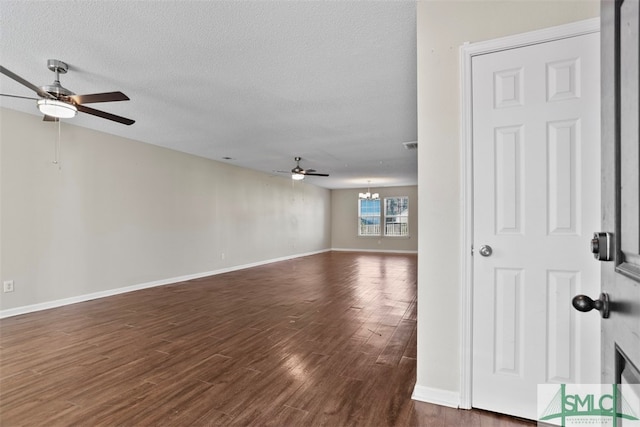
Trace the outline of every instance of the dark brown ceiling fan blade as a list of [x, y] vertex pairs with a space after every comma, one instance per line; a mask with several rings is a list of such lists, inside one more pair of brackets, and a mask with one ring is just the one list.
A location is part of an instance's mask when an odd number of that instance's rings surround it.
[[131, 99], [124, 94], [124, 93], [118, 91], [114, 92], [109, 92], [92, 94], [78, 95], [72, 95], [68, 97], [74, 101], [77, 104], [98, 103], [103, 102], [126, 101]]
[[306, 176], [319, 176], [328, 177], [329, 175], [330, 174], [321, 173], [317, 173], [303, 172], [302, 174]]
[[40, 96], [44, 98], [56, 99], [54, 96], [45, 91], [12, 72], [4, 67], [0, 65], [0, 72], [35, 92]]
[[6, 94], [0, 94], [0, 96], [4, 96], [9, 97], [22, 99], [37, 100], [39, 99], [37, 98], [29, 97], [16, 95]]
[[126, 118], [109, 113], [91, 108], [83, 105], [76, 105], [77, 109], [82, 112], [113, 121], [128, 125], [135, 123], [135, 121], [131, 119]]
[[54, 117], [46, 115], [44, 115], [43, 120], [43, 121], [50, 122], [58, 122], [59, 120], [59, 118]]

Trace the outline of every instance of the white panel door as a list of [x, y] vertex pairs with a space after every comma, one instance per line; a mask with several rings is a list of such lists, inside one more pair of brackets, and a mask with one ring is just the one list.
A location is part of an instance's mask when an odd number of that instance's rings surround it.
[[[603, 199], [602, 203], [603, 225], [602, 230], [614, 234], [614, 261], [602, 264], [602, 291], [609, 295], [611, 312], [609, 318], [603, 320], [603, 372], [602, 383], [635, 384], [622, 388], [622, 400], [637, 401], [640, 397], [640, 173], [640, 7], [639, 1], [603, 2], [601, 22], [603, 30], [602, 44], [603, 109]], [[624, 419], [617, 419], [618, 425], [626, 425]], [[624, 413], [622, 402], [618, 410]], [[598, 298], [596, 293], [590, 297]]]
[[[599, 229], [600, 194], [599, 34], [591, 34], [473, 57], [472, 61], [474, 202], [473, 345], [472, 406], [536, 420], [537, 383], [600, 383], [599, 316], [580, 314], [572, 308], [571, 301], [576, 294], [598, 295], [600, 266], [588, 251], [592, 234]], [[492, 252], [488, 257], [481, 254], [482, 245], [491, 246]]]

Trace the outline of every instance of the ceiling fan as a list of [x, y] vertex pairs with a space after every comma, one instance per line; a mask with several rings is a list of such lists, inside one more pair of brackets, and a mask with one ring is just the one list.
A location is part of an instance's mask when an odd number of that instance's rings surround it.
[[317, 176], [328, 177], [329, 174], [322, 173], [318, 173], [313, 169], [303, 169], [300, 165], [301, 157], [295, 157], [296, 165], [290, 172], [282, 171], [277, 172], [284, 173], [291, 173], [292, 179], [297, 180], [302, 180], [306, 176]]
[[130, 100], [123, 92], [109, 92], [81, 95], [77, 95], [61, 85], [59, 79], [59, 74], [65, 74], [68, 70], [68, 65], [60, 60], [49, 59], [47, 63], [48, 68], [55, 73], [55, 80], [53, 84], [40, 87], [35, 85], [0, 65], [0, 72], [10, 78], [35, 92], [41, 98], [35, 98], [6, 94], [0, 94], [0, 96], [36, 100], [38, 108], [44, 115], [44, 121], [57, 121], [61, 118], [73, 118], [78, 111], [127, 125], [134, 124], [134, 120], [91, 108], [83, 104], [104, 102], [123, 101]]

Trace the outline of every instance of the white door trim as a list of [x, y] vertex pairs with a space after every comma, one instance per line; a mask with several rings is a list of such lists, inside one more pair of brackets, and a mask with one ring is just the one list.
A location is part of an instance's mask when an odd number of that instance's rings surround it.
[[461, 225], [461, 258], [460, 338], [460, 408], [470, 409], [472, 405], [472, 338], [473, 303], [472, 299], [473, 283], [473, 260], [471, 250], [473, 242], [473, 166], [472, 115], [472, 60], [474, 56], [547, 42], [599, 32], [600, 28], [600, 18], [593, 18], [587, 20], [477, 43], [466, 43], [460, 47], [459, 57], [460, 69], [460, 131], [462, 147], [460, 161], [461, 177], [460, 202], [462, 206]]

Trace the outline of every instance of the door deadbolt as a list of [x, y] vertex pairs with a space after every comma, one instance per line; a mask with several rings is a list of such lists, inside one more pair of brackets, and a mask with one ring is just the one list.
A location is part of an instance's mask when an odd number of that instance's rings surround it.
[[591, 251], [593, 254], [595, 259], [601, 261], [610, 261], [613, 259], [611, 247], [612, 245], [612, 234], [607, 232], [595, 232], [593, 238], [591, 241]]

